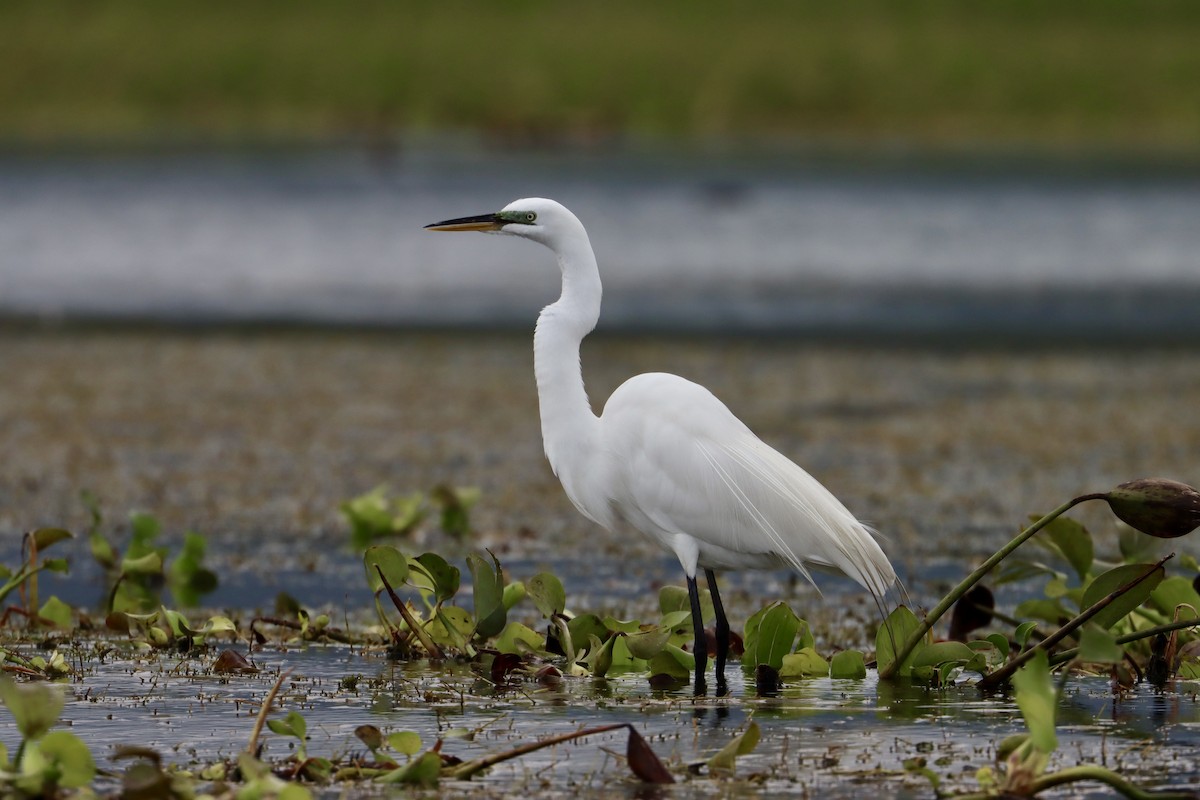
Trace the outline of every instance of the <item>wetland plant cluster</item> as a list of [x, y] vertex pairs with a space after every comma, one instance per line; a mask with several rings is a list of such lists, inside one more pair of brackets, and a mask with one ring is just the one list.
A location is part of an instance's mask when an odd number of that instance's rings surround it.
[[[245, 750], [236, 757], [188, 768], [167, 763], [151, 750], [133, 747], [112, 754], [130, 763], [123, 772], [100, 771], [85, 741], [55, 726], [64, 704], [58, 683], [82, 678], [87, 649], [111, 659], [156, 652], [181, 655], [230, 680], [258, 671], [248, 655], [276, 639], [290, 646], [333, 641], [384, 652], [391, 659], [464, 664], [497, 692], [534, 692], [575, 680], [639, 673], [656, 689], [677, 691], [688, 683], [695, 661], [686, 648], [692, 630], [686, 589], [662, 587], [657, 620], [623, 620], [570, 607], [564, 584], [550, 572], [515, 581], [491, 553], [469, 553], [470, 603], [460, 602], [463, 572], [436, 552], [409, 555], [380, 537], [406, 535], [431, 507], [441, 507], [443, 528], [466, 536], [473, 494], [448, 490], [393, 500], [382, 489], [344, 504], [375, 600], [375, 623], [344, 630], [295, 606], [245, 623], [232, 615], [191, 616], [162, 603], [165, 589], [181, 608], [196, 605], [218, 580], [203, 564], [204, 537], [188, 534], [175, 557], [157, 543], [158, 525], [150, 516], [135, 514], [124, 553], [100, 534], [100, 515], [94, 502], [90, 550], [107, 574], [103, 619], [36, 592], [38, 573], [67, 570], [67, 560], [44, 555], [73, 534], [53, 527], [26, 534], [20, 564], [4, 568], [0, 598], [19, 595], [4, 619], [6, 633], [0, 649], [0, 696], [23, 738], [12, 754], [0, 746], [0, 792], [6, 797], [49, 797], [108, 793], [131, 797], [307, 797], [310, 786], [350, 780], [435, 786], [444, 779], [468, 779], [496, 764], [565, 741], [627, 728], [625, 759], [633, 778], [650, 783], [674, 783], [681, 771], [663, 763], [634, 727], [626, 723], [587, 727], [463, 761], [411, 731], [360, 726], [355, 733], [367, 754], [332, 759], [307, 753], [308, 722], [298, 710], [275, 709], [285, 671], [262, 702]], [[770, 603], [748, 619], [733, 651], [760, 695], [772, 695], [786, 684], [818, 677], [862, 680], [874, 669], [879, 680], [915, 683], [936, 690], [965, 680], [987, 695], [1012, 690], [1028, 730], [997, 744], [995, 763], [980, 765], [973, 797], [1028, 796], [1075, 781], [1098, 781], [1131, 798], [1149, 795], [1112, 770], [1091, 763], [1050, 772], [1050, 757], [1056, 748], [1055, 717], [1063, 687], [1076, 674], [1107, 674], [1116, 694], [1143, 680], [1163, 689], [1200, 679], [1200, 642], [1191, 630], [1200, 623], [1200, 563], [1157, 553], [1162, 540], [1184, 535], [1200, 525], [1200, 493], [1183, 484], [1155, 479], [1125, 483], [1110, 492], [1078, 497], [1040, 517], [972, 573], [923, 618], [900, 604], [877, 627], [873, 653], [853, 650], [822, 651], [808, 624], [783, 602]], [[1064, 512], [1090, 500], [1105, 502], [1123, 523], [1117, 553], [1098, 555], [1090, 532]], [[732, 776], [738, 757], [754, 750], [761, 731], [753, 721], [707, 760], [702, 775]], [[1002, 614], [982, 580], [990, 574], [993, 586], [1016, 581], [1041, 582], [1042, 593]], [[263, 761], [260, 741], [267, 730], [294, 743], [288, 759]], [[939, 778], [919, 757], [904, 764], [942, 796]], [[933, 625], [951, 613], [950, 638], [934, 640]], [[702, 597], [702, 613], [711, 619], [711, 598]], [[1030, 539], [1041, 551], [1016, 550]]]

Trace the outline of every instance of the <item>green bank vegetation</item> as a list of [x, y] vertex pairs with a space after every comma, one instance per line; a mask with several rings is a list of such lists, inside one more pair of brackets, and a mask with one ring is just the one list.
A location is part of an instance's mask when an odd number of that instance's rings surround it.
[[163, 138], [195, 142], [298, 142], [380, 138], [466, 129], [506, 143], [740, 139], [919, 147], [987, 147], [1195, 154], [1200, 145], [1200, 5], [1185, 0], [965, 3], [944, 1], [770, 2], [746, 6], [713, 2], [502, 3], [324, 2], [305, 0], [241, 3], [162, 4], [121, 0], [104, 3], [66, 1], [0, 4], [0, 139], [18, 143], [152, 142]]

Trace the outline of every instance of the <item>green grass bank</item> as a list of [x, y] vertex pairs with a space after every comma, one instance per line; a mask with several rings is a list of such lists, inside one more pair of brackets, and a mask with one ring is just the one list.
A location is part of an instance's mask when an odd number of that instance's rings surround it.
[[1186, 0], [967, 3], [942, 1], [763, 2], [750, 6], [713, 2], [465, 3], [266, 1], [245, 4], [226, 0], [193, 4], [32, 0], [0, 4], [0, 141], [19, 144], [198, 142], [283, 143], [467, 131], [514, 143], [751, 140], [938, 149], [967, 147], [1196, 155], [1200, 147], [1200, 4]]

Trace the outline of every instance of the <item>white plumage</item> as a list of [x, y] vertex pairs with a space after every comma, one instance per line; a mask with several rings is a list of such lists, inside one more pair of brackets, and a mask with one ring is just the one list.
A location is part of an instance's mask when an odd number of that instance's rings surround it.
[[[562, 295], [539, 315], [534, 342], [535, 364], [545, 453], [569, 498], [584, 515], [612, 531], [625, 522], [677, 556], [687, 576], [694, 609], [698, 609], [696, 570], [705, 569], [718, 611], [718, 683], [723, 687], [722, 625], [727, 630], [711, 570], [790, 567], [811, 581], [810, 566], [842, 571], [879, 599], [897, 582], [895, 572], [871, 533], [832, 494], [804, 470], [761, 441], [706, 388], [674, 375], [653, 372], [629, 379], [612, 394], [599, 417], [592, 411], [584, 388], [579, 357], [580, 342], [595, 327], [600, 311], [601, 285], [594, 253], [583, 225], [569, 210], [552, 200], [533, 198], [515, 201], [498, 213], [450, 220], [426, 227], [436, 230], [481, 230], [513, 234], [542, 243], [555, 253], [562, 275]], [[693, 619], [697, 633], [697, 691], [703, 688], [704, 657], [701, 620]]]

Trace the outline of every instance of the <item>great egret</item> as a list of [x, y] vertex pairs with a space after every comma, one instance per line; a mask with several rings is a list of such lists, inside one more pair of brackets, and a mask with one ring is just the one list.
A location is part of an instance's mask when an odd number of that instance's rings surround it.
[[563, 205], [549, 199], [533, 198], [514, 201], [497, 213], [446, 220], [425, 227], [437, 231], [483, 231], [516, 235], [543, 244], [555, 253], [562, 276], [562, 296], [539, 314], [534, 340], [535, 370], [545, 454], [570, 499], [581, 514], [611, 531], [625, 522], [677, 556], [686, 574], [695, 639], [695, 691], [705, 692], [706, 645], [696, 576], [703, 568], [716, 615], [716, 673], [719, 693], [725, 692], [724, 668], [729, 646], [729, 627], [718, 592], [714, 570], [790, 567], [812, 582], [807, 565], [843, 571], [879, 600], [896, 581], [895, 572], [869, 530], [811, 475], [757, 438], [727, 407], [704, 387], [672, 374], [650, 373], [630, 378], [612, 394], [599, 417], [592, 412], [581, 375], [580, 343], [598, 322], [602, 291], [596, 259], [583, 223]]

